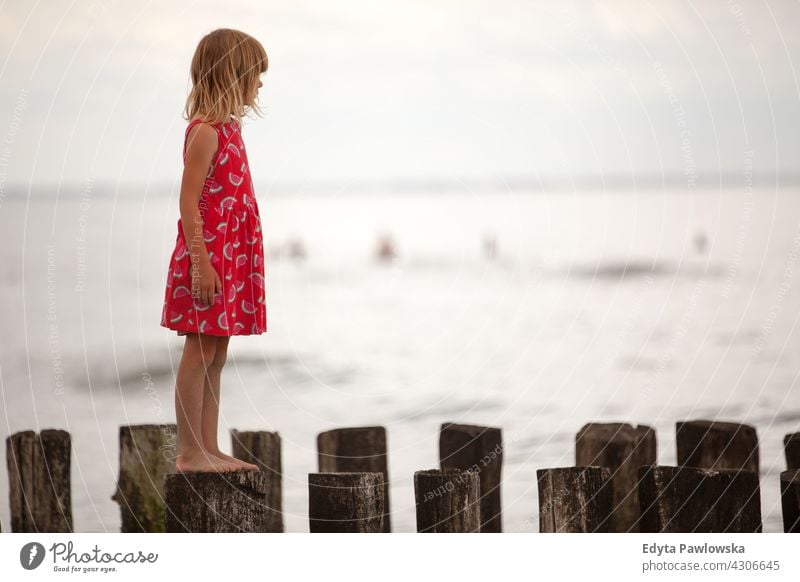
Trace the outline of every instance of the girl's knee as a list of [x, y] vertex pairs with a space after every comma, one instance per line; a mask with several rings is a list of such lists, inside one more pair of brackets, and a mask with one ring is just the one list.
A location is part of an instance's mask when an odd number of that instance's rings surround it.
[[216, 351], [215, 356], [212, 364], [221, 367], [225, 364], [227, 354], [227, 350], [229, 338], [224, 336], [222, 336], [217, 339]]
[[195, 334], [187, 334], [187, 337], [185, 349], [190, 357], [194, 357], [202, 361], [205, 366], [210, 366], [217, 356], [217, 343], [215, 337], [204, 334]]

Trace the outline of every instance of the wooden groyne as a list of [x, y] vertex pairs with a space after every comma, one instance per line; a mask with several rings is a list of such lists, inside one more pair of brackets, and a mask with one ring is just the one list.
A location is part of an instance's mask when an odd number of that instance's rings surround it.
[[[639, 498], [639, 479], [637, 473], [640, 466], [655, 464], [657, 447], [655, 431], [651, 427], [644, 425], [633, 426], [625, 423], [588, 423], [581, 428], [576, 436], [575, 467], [607, 467], [610, 471], [612, 497], [609, 522], [601, 521], [597, 525], [610, 532], [639, 532], [640, 503]], [[599, 480], [599, 475], [589, 480], [590, 484]], [[590, 479], [586, 475], [582, 479]]]
[[46, 429], [37, 434], [33, 431], [21, 431], [7, 437], [6, 448], [12, 532], [37, 533], [73, 533], [70, 472], [71, 462], [71, 436], [66, 430]]
[[641, 531], [645, 533], [714, 533], [721, 532], [744, 533], [760, 533], [762, 529], [759, 481], [757, 473], [747, 470], [698, 468], [690, 466], [641, 466], [639, 470], [639, 492], [642, 509]]
[[177, 428], [175, 424], [145, 425], [121, 426], [119, 432], [119, 475], [116, 488], [111, 498], [119, 504], [121, 515], [121, 533], [164, 532], [165, 524], [164, 481], [166, 475], [175, 471], [175, 459], [177, 455]]
[[166, 507], [165, 531], [172, 533], [250, 533], [267, 532], [267, 508], [263, 501], [267, 493], [267, 479], [263, 471], [247, 470], [249, 471], [171, 473], [166, 475], [164, 483]]
[[[760, 498], [759, 438], [751, 425], [698, 419], [675, 423], [677, 466], [656, 464], [657, 436], [653, 427], [623, 423], [586, 423], [575, 434], [575, 466], [537, 469], [539, 532], [756, 533], [763, 531]], [[231, 430], [233, 456], [257, 465], [259, 470], [218, 473], [175, 473], [176, 432], [174, 424], [122, 425], [119, 431], [119, 475], [112, 498], [121, 506], [121, 532], [283, 532], [281, 436], [276, 432]], [[413, 474], [417, 532], [436, 533], [485, 533], [502, 531], [501, 489], [504, 447], [501, 428], [446, 422], [439, 429], [439, 468], [422, 468]], [[309, 529], [313, 532], [390, 532], [388, 440], [384, 426], [342, 427], [317, 434], [318, 473], [308, 473]], [[12, 532], [73, 532], [70, 476], [72, 439], [67, 431], [52, 429], [16, 432], [6, 440]], [[800, 533], [800, 432], [783, 437], [786, 468], [772, 486], [780, 489], [784, 532]]]
[[607, 533], [611, 531], [611, 522], [613, 514], [613, 484], [610, 469], [606, 467], [590, 466], [588, 467], [570, 467], [541, 469], [537, 470], [537, 477], [539, 496], [539, 532], [544, 533]]
[[310, 473], [308, 477], [309, 499], [309, 524], [311, 533], [384, 533], [385, 506], [383, 474], [379, 472], [330, 472], [326, 473]]
[[[320, 433], [317, 437], [318, 465], [320, 473], [342, 472], [381, 473], [381, 478], [383, 515], [382, 520], [382, 532], [391, 532], [389, 490], [386, 429], [379, 426], [368, 426], [336, 429]], [[309, 488], [312, 480], [309, 479]]]
[[454, 469], [432, 469], [416, 471], [414, 475], [417, 531], [423, 533], [481, 533], [480, 481], [477, 472]]
[[277, 432], [261, 431], [239, 431], [234, 428], [231, 432], [233, 457], [258, 465], [266, 479], [266, 493], [263, 501], [265, 506], [266, 518], [265, 532], [272, 533], [280, 533], [284, 531], [284, 525], [282, 507], [282, 474], [281, 441], [280, 436]]
[[463, 424], [445, 423], [440, 427], [439, 449], [440, 469], [453, 469], [475, 473], [478, 477], [480, 513], [479, 518], [479, 531], [485, 533], [498, 533], [502, 531], [501, 496], [501, 474], [503, 457], [502, 436], [502, 429]]

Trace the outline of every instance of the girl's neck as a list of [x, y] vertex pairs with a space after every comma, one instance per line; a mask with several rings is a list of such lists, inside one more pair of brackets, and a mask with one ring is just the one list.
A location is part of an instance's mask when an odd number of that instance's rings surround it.
[[[224, 122], [222, 123], [236, 122], [238, 125], [238, 122], [234, 116], [233, 115], [229, 115], [228, 119]], [[192, 119], [205, 119], [205, 116], [198, 114]]]

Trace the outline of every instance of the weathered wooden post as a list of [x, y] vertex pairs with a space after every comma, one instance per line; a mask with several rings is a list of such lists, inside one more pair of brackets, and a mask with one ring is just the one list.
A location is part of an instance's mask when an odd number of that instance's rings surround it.
[[266, 531], [280, 533], [284, 531], [284, 526], [282, 508], [282, 472], [281, 439], [278, 432], [258, 431], [239, 431], [235, 429], [231, 430], [232, 443], [232, 456], [239, 459], [258, 465], [267, 477], [267, 494], [264, 501], [267, 507], [267, 522]]
[[639, 473], [639, 497], [641, 508], [640, 532], [645, 533], [760, 533], [762, 529], [759, 481], [758, 475], [752, 471], [731, 469], [711, 469], [688, 466], [640, 466]]
[[142, 425], [124, 425], [119, 427], [119, 475], [116, 489], [111, 498], [119, 504], [121, 513], [121, 533], [159, 533], [165, 530], [164, 478], [166, 474], [175, 471], [176, 445], [176, 424], [144, 424]]
[[387, 457], [387, 439], [385, 427], [380, 426], [367, 426], [363, 427], [348, 427], [321, 432], [317, 437], [318, 459], [318, 469], [320, 473], [331, 472], [380, 472], [383, 476], [383, 494], [385, 515], [383, 519], [384, 532], [391, 532], [389, 479]]
[[222, 472], [184, 472], [170, 473], [165, 476], [166, 517], [165, 528], [168, 533], [261, 533], [266, 531], [267, 513], [264, 501], [267, 491], [267, 478], [263, 472], [255, 470], [241, 470]]
[[503, 453], [502, 429], [467, 424], [445, 423], [440, 426], [439, 447], [440, 470], [452, 469], [475, 472], [479, 477], [480, 489], [479, 493], [481, 522], [479, 530], [483, 533], [502, 533], [501, 492], [501, 480]]
[[787, 468], [788, 470], [800, 469], [800, 433], [792, 433], [785, 436], [783, 441]]
[[613, 482], [613, 509], [609, 528], [609, 532], [638, 532], [639, 507], [638, 492], [638, 470], [640, 465], [651, 465], [656, 463], [657, 444], [655, 431], [650, 426], [640, 425], [635, 427], [628, 423], [586, 423], [576, 435], [576, 466], [600, 466], [609, 468]]
[[800, 469], [792, 469], [780, 473], [781, 497], [783, 524], [785, 533], [800, 533]]
[[309, 473], [309, 520], [311, 533], [385, 533], [383, 522], [385, 517], [383, 473], [377, 472], [326, 472], [324, 473]]
[[609, 533], [612, 516], [612, 505], [614, 496], [612, 475], [609, 468], [597, 466], [578, 466], [574, 467], [548, 468], [537, 470], [539, 509], [539, 533]]
[[416, 471], [414, 477], [417, 531], [421, 533], [481, 533], [480, 478], [476, 472], [453, 469], [432, 469]]
[[12, 532], [29, 533], [73, 533], [70, 477], [71, 455], [71, 435], [66, 431], [55, 429], [44, 429], [38, 435], [33, 431], [23, 431], [12, 434], [6, 440]]
[[752, 471], [759, 476], [759, 443], [756, 429], [751, 425], [728, 422], [701, 420], [676, 422], [677, 464], [708, 469], [739, 469]]

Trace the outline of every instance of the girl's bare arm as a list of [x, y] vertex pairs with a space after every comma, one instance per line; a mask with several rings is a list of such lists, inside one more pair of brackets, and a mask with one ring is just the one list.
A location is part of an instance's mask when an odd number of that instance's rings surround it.
[[199, 203], [203, 190], [204, 183], [214, 156], [218, 147], [218, 139], [216, 129], [204, 123], [199, 123], [191, 129], [187, 138], [186, 154], [180, 196], [180, 210], [181, 222], [186, 242], [192, 257], [193, 262], [208, 260], [208, 256], [203, 237], [203, 226], [199, 208]]
[[[213, 300], [216, 275], [211, 266], [203, 235], [203, 225], [199, 205], [205, 180], [218, 147], [218, 136], [215, 128], [203, 123], [198, 123], [188, 134], [180, 197], [180, 208], [181, 224], [192, 264], [193, 282], [192, 294], [199, 294], [203, 303], [210, 304]], [[195, 275], [204, 279], [205, 283], [194, 284], [196, 280]]]

